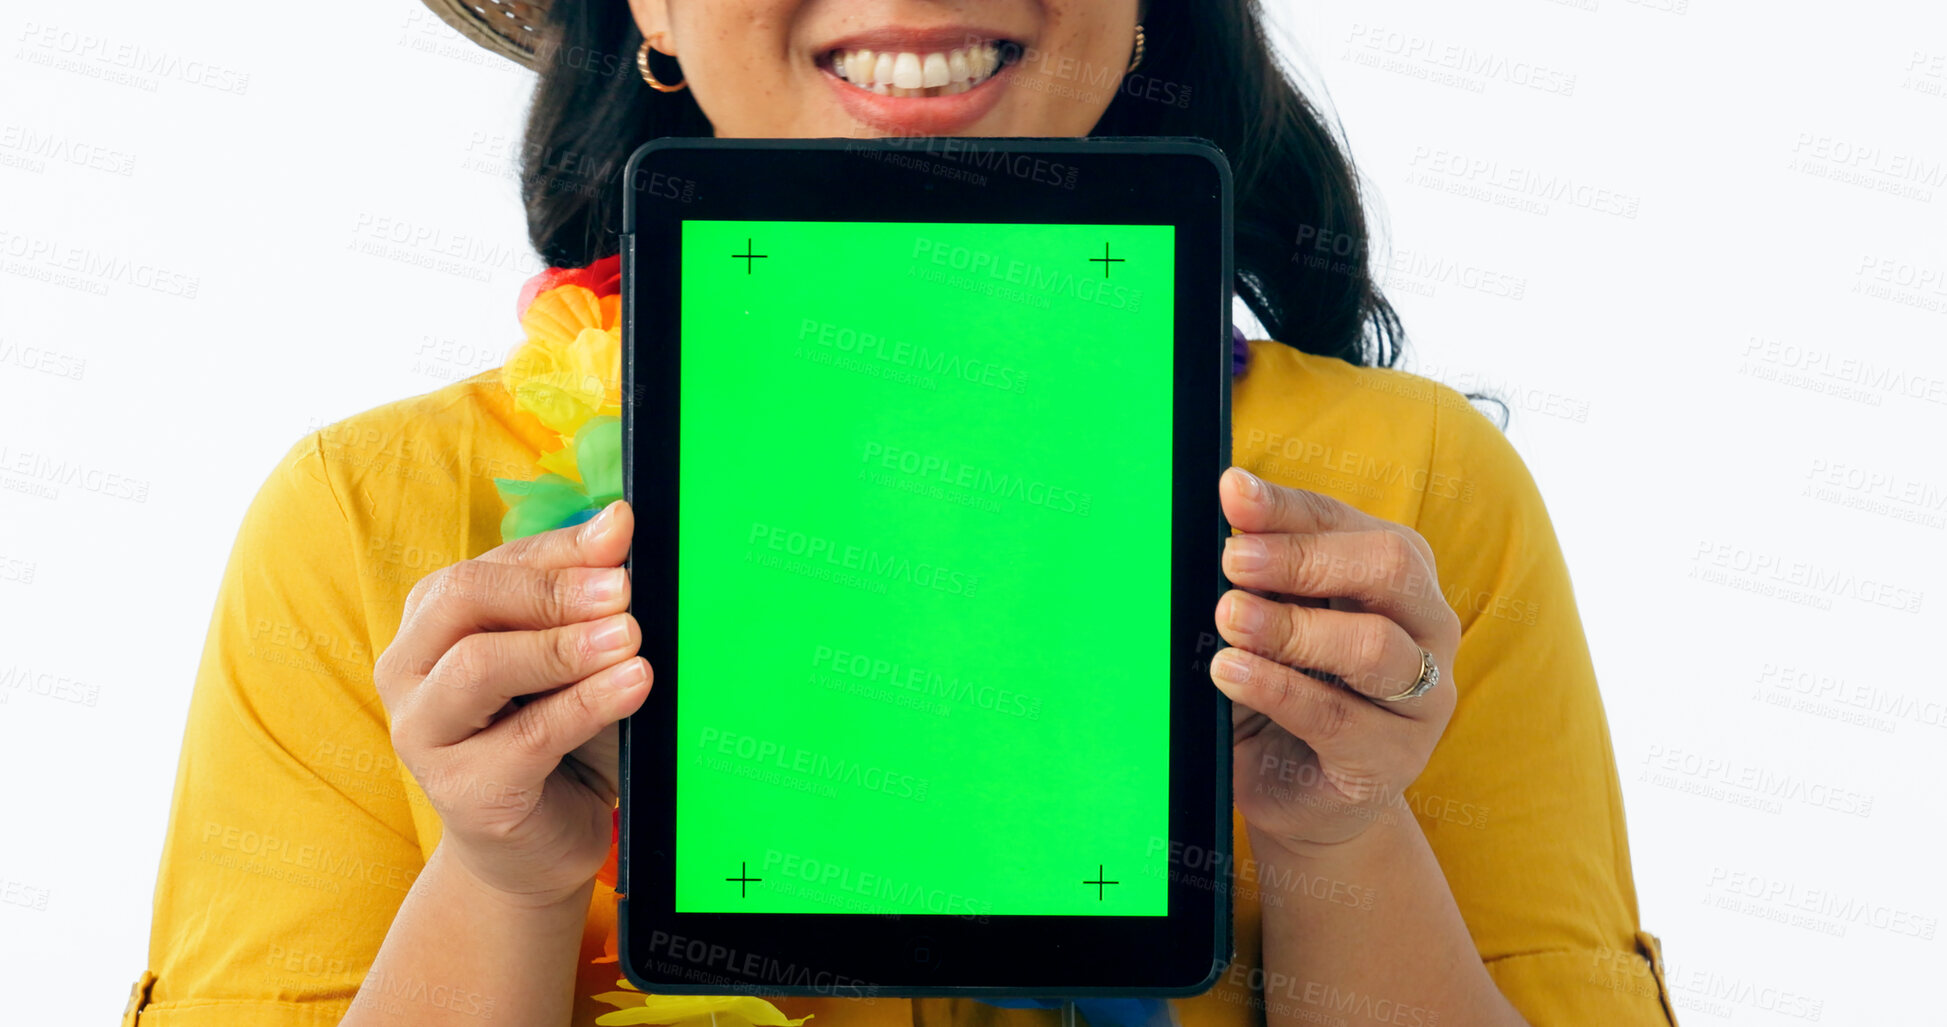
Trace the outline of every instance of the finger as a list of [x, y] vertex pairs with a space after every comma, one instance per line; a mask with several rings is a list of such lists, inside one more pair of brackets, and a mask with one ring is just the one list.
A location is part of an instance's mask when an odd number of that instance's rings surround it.
[[619, 567], [577, 567], [541, 569], [519, 564], [475, 560], [463, 561], [435, 572], [414, 585], [398, 636], [381, 658], [387, 673], [403, 672], [415, 681], [427, 674], [452, 646], [475, 633], [547, 628], [590, 620], [628, 609], [631, 591], [627, 570]]
[[[616, 500], [584, 524], [554, 529], [506, 542], [475, 557], [472, 562], [500, 565], [515, 565], [544, 570], [584, 567], [608, 568], [617, 567], [626, 559], [633, 533], [632, 509], [625, 501]], [[428, 581], [422, 578], [409, 593], [402, 611], [403, 617], [410, 618], [428, 597], [425, 592]]]
[[[1231, 590], [1220, 599], [1215, 620], [1220, 635], [1232, 645], [1326, 681], [1335, 681], [1378, 700], [1397, 695], [1418, 681], [1422, 651], [1401, 626], [1386, 616], [1370, 613], [1310, 608], [1272, 601], [1241, 590]], [[1410, 715], [1412, 710], [1387, 706], [1395, 712]]]
[[1377, 751], [1381, 729], [1400, 722], [1354, 693], [1258, 655], [1229, 646], [1213, 656], [1210, 669], [1214, 684], [1235, 702], [1260, 712], [1327, 758], [1351, 762]]
[[1239, 467], [1232, 467], [1219, 479], [1220, 500], [1227, 522], [1238, 531], [1253, 533], [1315, 533], [1364, 530], [1386, 530], [1398, 533], [1419, 551], [1430, 568], [1438, 565], [1432, 550], [1424, 538], [1406, 526], [1375, 517], [1337, 499], [1320, 493], [1271, 483]]
[[491, 766], [504, 769], [514, 780], [538, 780], [553, 772], [562, 759], [606, 728], [636, 711], [648, 693], [653, 675], [648, 663], [638, 655], [599, 672], [582, 681], [523, 706], [515, 714], [500, 721], [468, 743], [484, 745], [493, 751]]
[[619, 613], [596, 620], [534, 631], [483, 632], [467, 636], [450, 647], [413, 694], [397, 723], [401, 744], [415, 748], [448, 747], [490, 727], [515, 698], [552, 690], [584, 679], [634, 656], [641, 643], [639, 628], [630, 614]]
[[517, 563], [539, 568], [592, 567], [611, 567], [620, 565], [627, 556], [634, 529], [632, 507], [625, 501], [617, 499], [584, 524], [554, 529], [505, 543], [480, 555], [477, 559], [500, 563]]
[[1444, 638], [1448, 620], [1455, 619], [1430, 566], [1401, 534], [1384, 530], [1356, 530], [1314, 534], [1240, 534], [1227, 538], [1222, 567], [1227, 578], [1239, 587], [1309, 596], [1353, 600], [1364, 611], [1382, 614], [1398, 622], [1414, 640]]

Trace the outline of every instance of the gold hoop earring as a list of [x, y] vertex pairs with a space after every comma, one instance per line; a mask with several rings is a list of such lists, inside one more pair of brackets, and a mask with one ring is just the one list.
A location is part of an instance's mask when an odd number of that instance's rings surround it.
[[1145, 52], [1146, 43], [1143, 25], [1139, 21], [1135, 27], [1135, 39], [1132, 59], [1124, 73], [1133, 72], [1142, 62]]
[[671, 93], [684, 89], [687, 85], [686, 78], [673, 85], [666, 85], [658, 80], [651, 71], [649, 61], [650, 41], [645, 39], [638, 51], [636, 62], [640, 74], [646, 84], [660, 92]]

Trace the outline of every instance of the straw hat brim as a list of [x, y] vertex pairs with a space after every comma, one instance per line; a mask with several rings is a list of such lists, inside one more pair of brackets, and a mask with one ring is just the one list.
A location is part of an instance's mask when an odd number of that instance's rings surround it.
[[547, 3], [518, 0], [424, 0], [425, 4], [444, 21], [475, 43], [531, 69], [537, 68], [535, 52], [546, 17]]

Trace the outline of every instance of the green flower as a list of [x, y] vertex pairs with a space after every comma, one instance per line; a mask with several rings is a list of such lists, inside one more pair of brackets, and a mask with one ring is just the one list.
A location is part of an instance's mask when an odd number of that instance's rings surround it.
[[579, 483], [560, 474], [546, 473], [533, 480], [494, 478], [495, 488], [508, 509], [501, 522], [501, 537], [503, 542], [586, 521], [622, 495], [621, 420], [612, 416], [591, 417], [576, 432], [572, 444]]

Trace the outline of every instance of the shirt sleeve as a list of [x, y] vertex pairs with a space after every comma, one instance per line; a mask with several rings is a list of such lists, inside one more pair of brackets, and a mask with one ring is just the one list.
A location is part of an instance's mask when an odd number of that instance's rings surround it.
[[222, 578], [190, 703], [156, 887], [148, 961], [130, 994], [123, 1027], [274, 1027], [336, 1024], [344, 1015], [423, 861], [382, 707], [371, 682], [372, 659], [353, 535], [326, 473], [320, 437], [315, 432], [294, 445], [264, 482], [246, 512]]
[[1456, 392], [1441, 385], [1434, 422], [1434, 441], [1417, 528], [1435, 550], [1440, 591], [1459, 615], [1464, 629], [1452, 675], [1459, 693], [1456, 711], [1428, 766], [1408, 794], [1489, 972], [1509, 1001], [1536, 1027], [1595, 1024], [1625, 1027], [1674, 1024], [1657, 939], [1639, 926], [1617, 767], [1589, 651], [1560, 545], [1535, 482], [1504, 433]]

